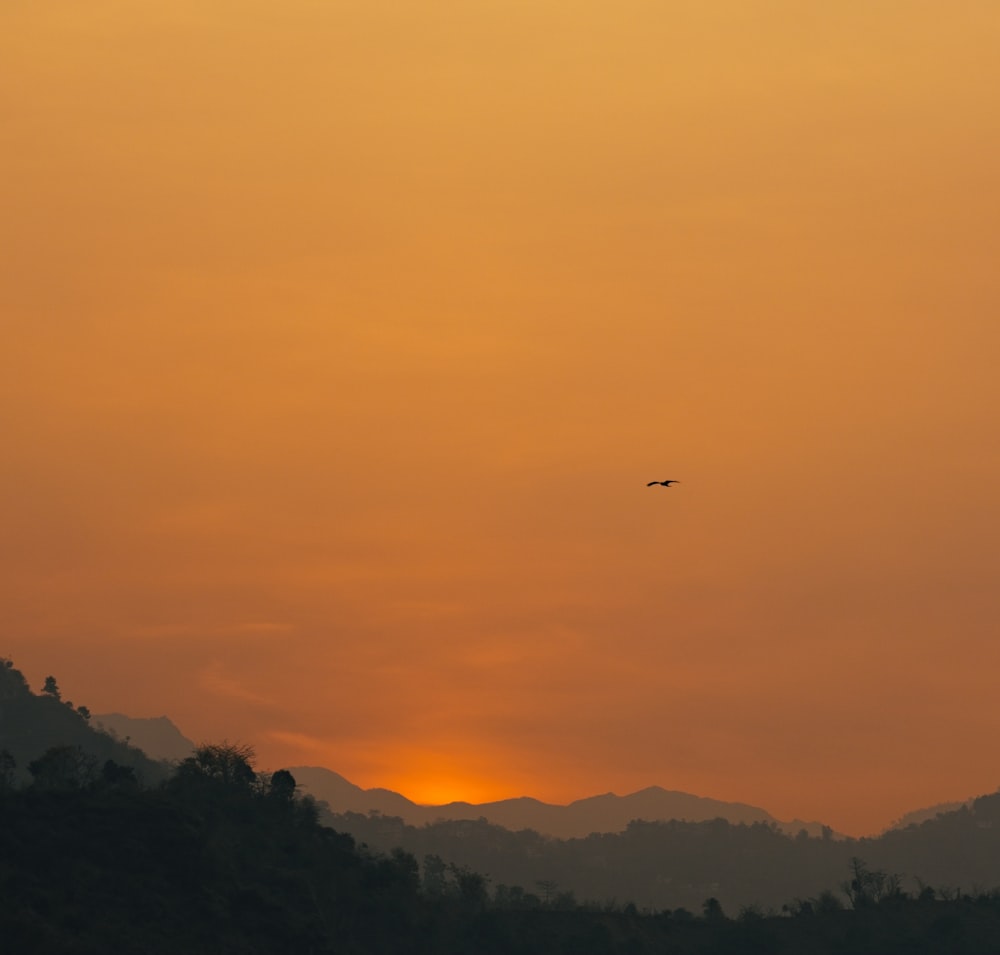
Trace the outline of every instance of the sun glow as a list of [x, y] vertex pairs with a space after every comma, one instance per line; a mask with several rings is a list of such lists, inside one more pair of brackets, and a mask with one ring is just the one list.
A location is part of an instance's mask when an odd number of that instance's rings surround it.
[[402, 794], [415, 803], [423, 805], [443, 805], [454, 802], [464, 802], [476, 804], [508, 798], [514, 795], [493, 781], [465, 774], [460, 770], [454, 770], [444, 767], [438, 770], [422, 767], [418, 770], [393, 775], [382, 785]]

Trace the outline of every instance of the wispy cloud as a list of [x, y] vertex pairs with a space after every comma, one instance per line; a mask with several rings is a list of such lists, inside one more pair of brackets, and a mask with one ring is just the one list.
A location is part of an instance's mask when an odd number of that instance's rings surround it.
[[223, 664], [215, 662], [202, 669], [197, 675], [199, 685], [204, 689], [215, 695], [244, 702], [266, 707], [273, 707], [277, 705], [277, 701], [248, 687], [224, 669]]
[[130, 628], [128, 635], [146, 639], [171, 638], [183, 639], [204, 637], [215, 639], [230, 637], [236, 638], [252, 635], [266, 636], [270, 635], [279, 636], [289, 633], [295, 628], [292, 623], [265, 621], [247, 621], [227, 624], [207, 624], [182, 622], [142, 625]]

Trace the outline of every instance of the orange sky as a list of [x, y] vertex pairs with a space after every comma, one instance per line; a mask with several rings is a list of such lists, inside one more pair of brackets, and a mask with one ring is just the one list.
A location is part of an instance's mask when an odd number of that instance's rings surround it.
[[68, 697], [95, 710], [171, 716], [190, 737], [254, 742], [264, 766], [323, 763], [361, 785], [393, 787], [420, 801], [531, 795], [553, 801], [656, 785], [750, 803], [854, 833], [873, 832], [911, 808], [996, 789], [998, 558], [1000, 279], [1000, 9], [995, 2], [739, 0], [422, 0], [6, 1], [0, 10], [0, 647], [37, 686], [54, 672]]

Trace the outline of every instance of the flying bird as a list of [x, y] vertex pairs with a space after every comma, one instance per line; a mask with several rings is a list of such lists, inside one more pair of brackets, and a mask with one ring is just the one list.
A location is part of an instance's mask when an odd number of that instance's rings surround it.
[[657, 485], [661, 485], [665, 487], [669, 487], [675, 483], [680, 483], [679, 480], [670, 479], [672, 480], [656, 481], [649, 482], [646, 487]]

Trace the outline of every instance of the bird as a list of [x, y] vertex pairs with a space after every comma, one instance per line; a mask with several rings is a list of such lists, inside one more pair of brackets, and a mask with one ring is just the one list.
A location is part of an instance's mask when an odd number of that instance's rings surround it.
[[671, 480], [657, 481], [652, 481], [647, 483], [646, 487], [657, 485], [661, 485], [665, 487], [669, 487], [675, 483], [680, 483], [680, 480], [669, 479]]

